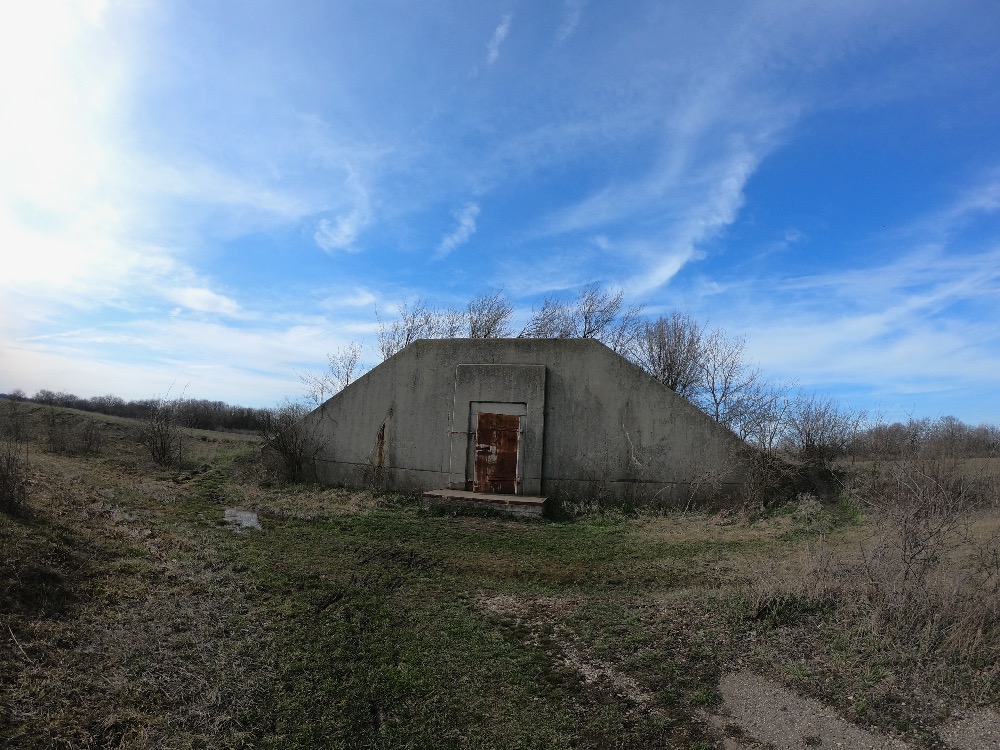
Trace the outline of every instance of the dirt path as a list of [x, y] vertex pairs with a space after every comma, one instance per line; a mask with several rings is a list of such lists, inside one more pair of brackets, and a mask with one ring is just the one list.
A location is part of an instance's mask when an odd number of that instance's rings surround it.
[[[833, 711], [813, 699], [800, 697], [775, 682], [749, 672], [738, 672], [724, 675], [719, 684], [719, 690], [724, 702], [722, 709], [713, 722], [723, 727], [738, 725], [744, 735], [760, 742], [769, 743], [778, 750], [788, 750], [813, 747], [833, 748], [850, 748], [854, 750], [906, 750], [907, 746], [898, 740], [863, 729], [841, 718]], [[727, 749], [750, 748], [760, 745], [735, 739], [727, 739]]]
[[[725, 674], [718, 685], [724, 702], [720, 711], [709, 719], [727, 734], [726, 750], [740, 750], [764, 746], [778, 750], [795, 750], [812, 747], [832, 748], [850, 748], [854, 750], [908, 750], [910, 746], [897, 739], [858, 727], [814, 699], [799, 696], [773, 681], [747, 671]], [[941, 739], [956, 750], [983, 750], [1000, 747], [1000, 716], [990, 711], [978, 711], [957, 719], [938, 731]]]

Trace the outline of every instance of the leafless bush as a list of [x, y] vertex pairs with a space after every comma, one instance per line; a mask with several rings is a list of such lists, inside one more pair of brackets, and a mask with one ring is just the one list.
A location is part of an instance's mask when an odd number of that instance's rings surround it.
[[747, 473], [742, 489], [742, 500], [747, 509], [762, 509], [783, 503], [795, 496], [799, 483], [795, 467], [773, 453], [762, 451], [748, 454]]
[[137, 430], [137, 440], [149, 452], [155, 463], [161, 466], [176, 466], [180, 464], [183, 456], [183, 438], [179, 415], [182, 396], [171, 400], [169, 393], [164, 397], [156, 397], [148, 402], [148, 413], [139, 423]]
[[308, 410], [302, 404], [287, 402], [278, 407], [264, 411], [260, 418], [259, 431], [265, 443], [263, 454], [266, 466], [284, 481], [292, 483], [300, 482], [309, 477], [315, 470], [314, 461], [323, 446], [314, 435], [303, 426], [303, 419]]
[[[953, 690], [967, 699], [993, 701], [1000, 697], [1000, 548], [991, 504], [997, 496], [997, 478], [971, 469], [967, 462], [915, 457], [869, 466], [850, 481], [841, 502], [853, 508], [861, 507], [867, 536], [856, 551], [822, 538], [811, 545], [800, 561], [774, 574], [750, 576], [744, 593], [748, 616], [784, 625], [796, 624], [801, 617], [817, 614], [831, 619], [856, 654], [865, 654], [864, 660], [910, 684], [915, 691]], [[805, 528], [829, 528], [832, 508], [802, 494], [793, 518]]]
[[807, 462], [819, 466], [828, 467], [839, 457], [846, 455], [847, 449], [861, 428], [865, 418], [864, 412], [851, 409], [838, 404], [834, 399], [814, 394], [803, 394], [796, 398], [791, 405], [788, 421], [788, 430], [785, 437], [784, 447]]
[[103, 426], [95, 420], [91, 419], [84, 419], [78, 430], [78, 439], [77, 444], [80, 451], [87, 454], [99, 454], [104, 444], [104, 433]]
[[55, 453], [68, 453], [71, 449], [71, 431], [69, 421], [66, 415], [50, 405], [44, 412], [43, 420], [46, 432], [46, 446], [48, 451]]
[[878, 466], [868, 473], [855, 491], [868, 507], [876, 531], [861, 564], [857, 605], [866, 617], [872, 632], [919, 660], [940, 658], [954, 665], [986, 665], [1000, 674], [1000, 564], [996, 539], [974, 540], [969, 513], [996, 498], [996, 480], [974, 474], [962, 461], [909, 459]]
[[22, 509], [27, 498], [27, 459], [25, 444], [3, 437], [0, 441], [0, 512], [11, 515], [18, 512]]
[[839, 616], [867, 649], [874, 647], [881, 656], [915, 681], [936, 683], [939, 687], [962, 683], [964, 691], [995, 691], [1000, 671], [1000, 556], [997, 538], [976, 535], [975, 514], [996, 497], [997, 479], [971, 472], [963, 462], [912, 458], [881, 463], [857, 475], [848, 487], [849, 499], [863, 506], [872, 532], [862, 547], [859, 560], [838, 557], [826, 546], [816, 548], [802, 576], [776, 593], [771, 586], [765, 594], [778, 601], [788, 597], [805, 607], [833, 601]]
[[1000, 426], [985, 424], [970, 427], [951, 415], [934, 420], [910, 418], [907, 422], [884, 423], [878, 422], [859, 432], [852, 442], [851, 451], [860, 458], [873, 459], [892, 457], [897, 458], [919, 454], [927, 456], [978, 458], [991, 458], [1000, 455]]
[[103, 444], [104, 432], [101, 424], [93, 419], [83, 419], [70, 413], [66, 413], [50, 405], [44, 410], [42, 419], [45, 429], [46, 448], [49, 452], [63, 454], [98, 454]]

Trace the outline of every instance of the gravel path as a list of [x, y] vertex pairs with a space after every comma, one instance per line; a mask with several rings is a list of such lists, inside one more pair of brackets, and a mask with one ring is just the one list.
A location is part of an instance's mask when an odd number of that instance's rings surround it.
[[[896, 739], [862, 729], [840, 717], [834, 711], [813, 699], [800, 697], [775, 682], [748, 672], [726, 674], [720, 682], [719, 689], [724, 701], [720, 719], [727, 724], [737, 723], [745, 734], [760, 742], [770, 743], [778, 750], [796, 750], [813, 747], [832, 748], [850, 748], [854, 750], [907, 750], [908, 746]], [[760, 746], [733, 740], [728, 744], [734, 749]]]
[[983, 750], [1000, 748], [1000, 715], [990, 711], [977, 711], [956, 719], [939, 731], [940, 737], [957, 750]]
[[[802, 748], [850, 748], [854, 750], [911, 750], [902, 740], [858, 727], [814, 699], [801, 697], [774, 681], [749, 672], [738, 672], [725, 675], [718, 686], [724, 703], [719, 712], [709, 720], [730, 735], [726, 742], [726, 750], [748, 750], [765, 746], [777, 750], [798, 750]], [[1000, 750], [1000, 714], [987, 710], [978, 710], [958, 717], [937, 731], [940, 739], [956, 750]]]

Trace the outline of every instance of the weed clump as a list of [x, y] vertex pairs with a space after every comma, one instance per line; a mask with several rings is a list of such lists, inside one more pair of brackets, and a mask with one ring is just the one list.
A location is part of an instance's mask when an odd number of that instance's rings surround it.
[[8, 515], [12, 515], [22, 510], [27, 498], [27, 461], [20, 444], [4, 438], [0, 443], [0, 511]]
[[[769, 629], [820, 625], [840, 634], [843, 653], [862, 654], [866, 670], [880, 669], [917, 692], [960, 695], [967, 701], [995, 701], [1000, 695], [1000, 550], [990, 509], [996, 505], [997, 481], [959, 462], [915, 458], [870, 466], [850, 477], [838, 506], [824, 508], [812, 495], [802, 494], [788, 514], [799, 531], [820, 531], [820, 538], [811, 540], [801, 565], [784, 575], [751, 578], [738, 606], [744, 620]], [[839, 526], [855, 526], [863, 514], [868, 534], [853, 551], [827, 536]]]
[[18, 403], [14, 401], [7, 401], [0, 416], [0, 512], [12, 515], [22, 510], [26, 502], [28, 494], [28, 452], [24, 416]]
[[873, 635], [911, 662], [955, 674], [985, 670], [994, 685], [1000, 673], [1000, 558], [995, 537], [977, 538], [975, 523], [976, 510], [996, 503], [997, 484], [963, 467], [959, 462], [937, 460], [901, 461], [875, 469], [862, 479], [858, 492], [869, 508], [875, 532], [857, 570], [857, 606]]
[[100, 453], [104, 443], [104, 432], [101, 424], [93, 419], [80, 419], [49, 405], [45, 410], [43, 416], [43, 425], [45, 429], [46, 449], [50, 452], [60, 454], [79, 454], [96, 455]]

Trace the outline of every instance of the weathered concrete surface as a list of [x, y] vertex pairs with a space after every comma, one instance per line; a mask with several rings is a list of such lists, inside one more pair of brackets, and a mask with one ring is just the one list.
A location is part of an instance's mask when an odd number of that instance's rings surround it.
[[461, 490], [440, 489], [423, 492], [421, 503], [423, 507], [439, 506], [461, 508], [477, 507], [500, 510], [517, 515], [532, 516], [542, 516], [546, 498], [537, 496], [499, 495], [493, 494], [478, 493]]
[[418, 340], [365, 375], [306, 417], [302, 426], [317, 448], [316, 474], [321, 482], [362, 486], [375, 483], [399, 490], [468, 489], [465, 473], [470, 410], [475, 402], [512, 401], [526, 404], [523, 494], [569, 494], [585, 497], [614, 497], [683, 505], [693, 492], [704, 495], [737, 488], [745, 477], [747, 456], [741, 441], [702, 412], [599, 342], [579, 339]]
[[237, 530], [244, 530], [249, 528], [262, 529], [258, 516], [256, 512], [244, 510], [226, 508], [224, 512], [223, 522], [227, 525]]

